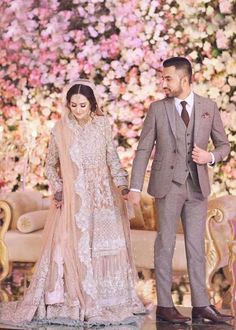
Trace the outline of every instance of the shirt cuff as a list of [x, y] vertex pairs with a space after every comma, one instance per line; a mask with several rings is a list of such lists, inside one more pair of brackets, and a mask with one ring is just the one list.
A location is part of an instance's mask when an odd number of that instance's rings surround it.
[[213, 153], [211, 152], [210, 152], [212, 160], [209, 164], [210, 165], [214, 165], [215, 163], [215, 157]]
[[141, 192], [141, 190], [132, 188], [130, 188], [130, 191], [139, 192]]

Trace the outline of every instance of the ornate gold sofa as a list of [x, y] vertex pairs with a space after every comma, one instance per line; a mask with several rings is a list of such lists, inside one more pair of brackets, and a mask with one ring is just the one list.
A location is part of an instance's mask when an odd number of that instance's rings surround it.
[[[40, 193], [30, 191], [28, 192], [17, 192], [1, 195], [0, 196], [0, 282], [4, 280], [10, 273], [10, 266], [12, 262], [35, 262], [38, 256], [41, 244], [42, 231], [47, 214], [47, 210], [49, 206], [49, 198], [43, 198]], [[234, 257], [230, 248], [231, 243], [234, 239], [234, 233], [232, 221], [236, 219], [236, 197], [232, 196], [223, 196], [209, 201], [208, 210], [208, 215], [206, 225], [206, 241], [207, 279], [207, 286], [214, 299], [214, 292], [212, 288], [212, 277], [217, 269], [228, 266], [232, 261]], [[135, 208], [135, 216], [131, 221], [131, 237], [135, 263], [138, 268], [150, 269], [154, 268], [153, 248], [158, 224], [155, 219], [156, 213], [154, 200], [148, 193], [143, 192], [140, 206]], [[173, 261], [173, 270], [175, 273], [186, 274], [187, 270], [183, 234], [181, 225], [179, 227], [176, 242], [176, 246]], [[5, 291], [0, 289], [0, 296], [1, 300], [7, 300], [8, 298]], [[227, 274], [229, 278], [233, 281], [232, 272], [229, 270]]]

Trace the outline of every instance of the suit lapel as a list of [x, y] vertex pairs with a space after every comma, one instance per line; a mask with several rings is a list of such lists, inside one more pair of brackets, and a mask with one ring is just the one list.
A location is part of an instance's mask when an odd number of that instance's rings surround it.
[[204, 109], [203, 105], [202, 104], [201, 97], [198, 95], [194, 93], [194, 102], [195, 112], [194, 129], [194, 143], [196, 142], [200, 126], [201, 126], [201, 119]]
[[168, 118], [171, 129], [175, 138], [176, 138], [176, 130], [175, 113], [175, 107], [174, 98], [166, 98], [165, 101], [165, 108]]

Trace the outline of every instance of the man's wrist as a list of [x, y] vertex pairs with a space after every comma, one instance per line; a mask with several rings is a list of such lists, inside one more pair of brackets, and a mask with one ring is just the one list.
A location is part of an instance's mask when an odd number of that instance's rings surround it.
[[209, 166], [210, 165], [214, 165], [215, 163], [215, 157], [213, 153], [211, 152], [209, 152], [210, 156]]

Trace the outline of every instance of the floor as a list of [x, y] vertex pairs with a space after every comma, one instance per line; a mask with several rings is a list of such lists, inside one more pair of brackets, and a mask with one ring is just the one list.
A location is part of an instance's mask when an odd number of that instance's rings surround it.
[[[94, 330], [96, 329], [113, 330], [231, 330], [229, 329], [236, 330], [236, 322], [231, 324], [211, 324], [191, 325], [193, 324], [180, 325], [156, 322], [155, 317], [155, 306], [149, 314], [138, 319], [138, 324], [120, 326], [98, 327], [89, 328]], [[20, 299], [30, 281], [32, 267], [24, 264], [17, 264], [13, 269], [11, 277], [6, 280], [6, 288], [8, 289], [8, 293], [18, 299]], [[191, 308], [186, 306], [191, 306], [191, 297], [188, 283], [184, 277], [179, 279], [174, 279], [173, 284], [173, 288], [174, 288], [172, 297], [175, 304], [179, 305], [178, 310], [184, 315], [191, 316]], [[156, 299], [155, 281], [149, 273], [147, 274], [142, 271], [139, 275], [140, 279], [137, 288], [138, 293], [142, 301], [147, 301], [156, 304]], [[87, 330], [88, 328], [80, 327], [62, 326], [56, 325], [52, 326], [48, 326], [27, 327], [27, 329], [47, 330], [55, 329], [62, 330]], [[26, 329], [18, 327], [17, 328], [6, 326], [0, 324], [0, 329]], [[225, 280], [222, 274], [218, 274], [218, 282], [223, 284]], [[220, 292], [221, 286], [215, 288]], [[219, 275], [223, 278], [219, 279]]]
[[[94, 327], [89, 329], [120, 330], [229, 330], [231, 329], [236, 330], [236, 323], [235, 326], [233, 321], [232, 324], [227, 323], [223, 324], [203, 324], [195, 325], [189, 324], [183, 325], [171, 324], [160, 322], [156, 323], [155, 318], [155, 309], [147, 316], [141, 318], [137, 324], [118, 326], [110, 327]], [[72, 330], [76, 329], [81, 330], [86, 330], [89, 328], [77, 327], [78, 328], [72, 327], [61, 326], [53, 325], [55, 326], [34, 327], [30, 329], [45, 330], [57, 329], [62, 330]], [[191, 308], [179, 307], [180, 312], [189, 317], [191, 313]], [[23, 328], [19, 328], [7, 327], [0, 324], [0, 329], [25, 329]]]

